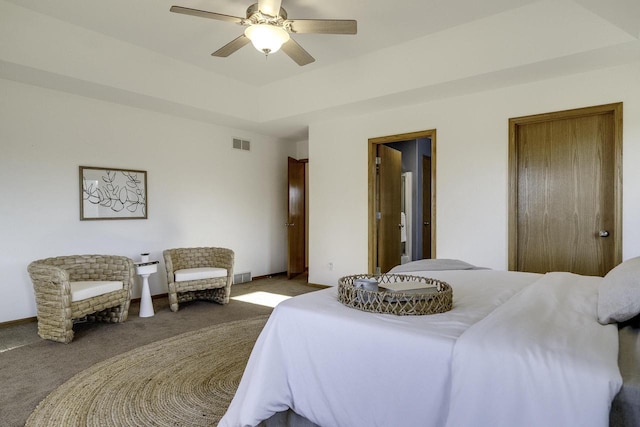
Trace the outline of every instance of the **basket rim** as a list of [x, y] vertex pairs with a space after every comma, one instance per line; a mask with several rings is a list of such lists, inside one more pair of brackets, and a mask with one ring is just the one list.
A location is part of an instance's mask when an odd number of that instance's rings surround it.
[[[355, 287], [353, 283], [346, 282], [348, 279], [353, 281], [362, 278], [375, 278], [379, 277], [392, 278], [396, 278], [400, 277], [405, 281], [411, 281], [416, 280], [424, 282], [430, 282], [436, 284], [437, 288], [437, 293], [443, 293], [448, 291], [452, 291], [451, 285], [444, 281], [438, 279], [427, 277], [402, 274], [384, 274], [380, 275], [362, 274], [358, 274], [356, 275], [344, 276], [338, 279], [338, 286], [344, 286]], [[383, 291], [379, 290], [375, 291], [357, 288], [359, 291], [375, 293], [385, 293], [397, 295], [404, 294], [403, 292], [397, 292], [387, 290]], [[422, 296], [422, 294], [411, 293], [407, 295], [418, 295]], [[379, 281], [377, 285], [381, 285]], [[382, 282], [386, 284], [390, 282]]]
[[[442, 313], [451, 310], [453, 305], [453, 291], [451, 286], [442, 280], [421, 276], [415, 276], [403, 274], [384, 274], [380, 275], [362, 274], [341, 277], [338, 282], [338, 301], [348, 307], [370, 312], [400, 315], [421, 315]], [[436, 293], [432, 289], [423, 293], [382, 290], [372, 290], [356, 287], [353, 282], [363, 278], [381, 278], [386, 279], [378, 283], [382, 286], [386, 283], [393, 283], [415, 281], [436, 284]]]

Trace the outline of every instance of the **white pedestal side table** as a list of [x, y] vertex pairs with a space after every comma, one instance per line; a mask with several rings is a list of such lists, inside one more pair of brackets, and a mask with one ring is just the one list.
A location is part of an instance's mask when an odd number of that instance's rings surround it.
[[149, 288], [148, 277], [152, 274], [157, 272], [157, 267], [160, 261], [150, 261], [146, 262], [135, 262], [136, 273], [142, 278], [142, 290], [140, 304], [139, 317], [149, 317], [154, 316], [154, 310]]

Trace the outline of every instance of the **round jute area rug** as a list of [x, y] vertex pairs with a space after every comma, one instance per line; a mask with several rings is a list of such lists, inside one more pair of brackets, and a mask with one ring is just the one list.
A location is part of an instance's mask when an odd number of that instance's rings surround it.
[[40, 426], [214, 426], [224, 414], [236, 390], [254, 344], [268, 317], [261, 316], [256, 318], [217, 325], [186, 333], [141, 347], [99, 363], [78, 374], [56, 389], [41, 402], [26, 422], [27, 427]]

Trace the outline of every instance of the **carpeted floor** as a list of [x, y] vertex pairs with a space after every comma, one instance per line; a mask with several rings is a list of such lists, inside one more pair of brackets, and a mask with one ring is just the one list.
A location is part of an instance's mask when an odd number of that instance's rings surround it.
[[[120, 324], [79, 324], [74, 326], [75, 334], [74, 342], [66, 345], [40, 339], [37, 335], [35, 323], [0, 328], [0, 341], [12, 341], [15, 348], [0, 353], [0, 426], [23, 426], [31, 413], [47, 395], [76, 374], [104, 360], [150, 343], [213, 325], [267, 315], [272, 311], [271, 307], [235, 300], [224, 306], [198, 301], [183, 305], [177, 313], [170, 312], [166, 298], [154, 300], [156, 316], [148, 318], [138, 318], [138, 304], [132, 304], [127, 322]], [[259, 292], [292, 296], [316, 290], [318, 288], [307, 285], [305, 277], [288, 281], [284, 275], [237, 285], [232, 288], [232, 298]]]

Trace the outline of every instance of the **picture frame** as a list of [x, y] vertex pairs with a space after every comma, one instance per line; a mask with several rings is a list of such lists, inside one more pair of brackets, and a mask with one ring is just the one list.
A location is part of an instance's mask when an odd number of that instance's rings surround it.
[[147, 171], [86, 166], [79, 166], [80, 215], [80, 220], [103, 220], [148, 219], [147, 178]]

